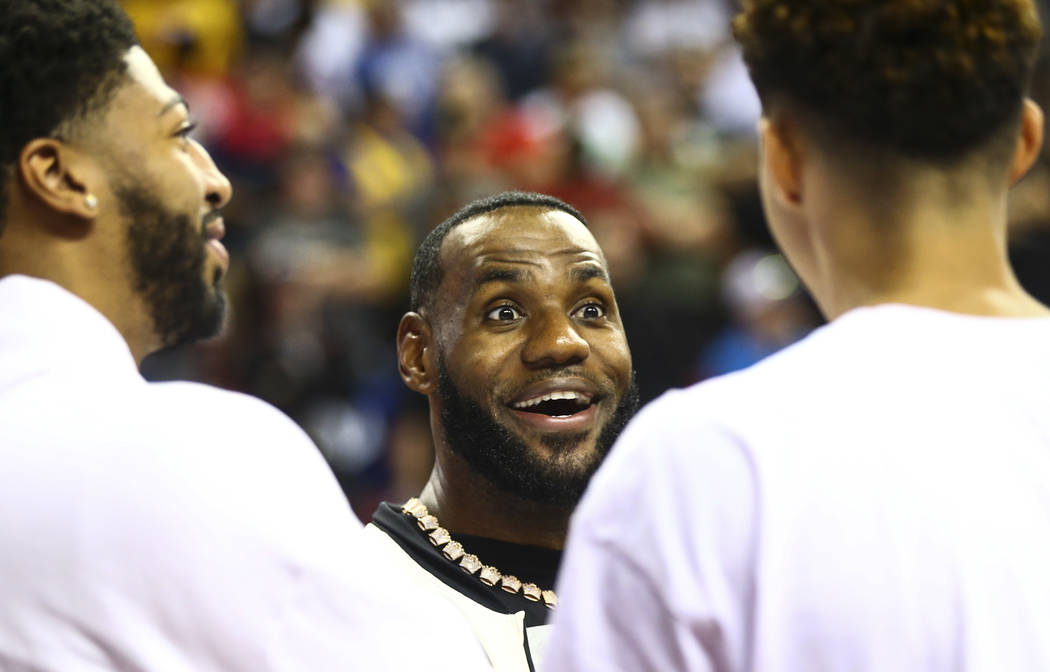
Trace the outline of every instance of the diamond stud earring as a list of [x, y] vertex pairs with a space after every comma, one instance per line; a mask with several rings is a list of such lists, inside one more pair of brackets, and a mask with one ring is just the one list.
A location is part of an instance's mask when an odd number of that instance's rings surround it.
[[98, 205], [98, 201], [96, 197], [92, 194], [88, 194], [84, 200], [85, 206], [93, 210]]

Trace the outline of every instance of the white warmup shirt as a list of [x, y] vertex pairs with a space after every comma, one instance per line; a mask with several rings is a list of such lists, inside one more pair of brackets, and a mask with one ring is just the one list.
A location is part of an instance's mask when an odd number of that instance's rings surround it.
[[593, 481], [574, 517], [558, 587], [559, 602], [546, 672], [695, 670], [785, 672], [989, 672], [1050, 670], [1050, 319], [983, 319], [897, 304], [851, 311], [803, 341], [745, 371], [662, 396], [634, 419]]
[[0, 670], [7, 672], [223, 672], [482, 669], [484, 657], [465, 623], [452, 607], [402, 595], [397, 581], [358, 559], [355, 549], [362, 531], [318, 451], [294, 423], [264, 403], [246, 396], [191, 383], [149, 384], [140, 377], [127, 346], [113, 326], [91, 306], [52, 283], [16, 276], [0, 279]]

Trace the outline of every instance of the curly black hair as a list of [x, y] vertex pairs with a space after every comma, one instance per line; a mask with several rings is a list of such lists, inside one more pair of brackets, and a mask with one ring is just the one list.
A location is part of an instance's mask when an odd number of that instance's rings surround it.
[[912, 159], [951, 163], [984, 144], [1018, 118], [1029, 83], [1042, 27], [1033, 0], [744, 0], [742, 12], [734, 20], [734, 32], [741, 45], [752, 79], [766, 109], [780, 102], [801, 107], [824, 127], [865, 147], [889, 149]]
[[570, 214], [586, 226], [586, 221], [583, 216], [577, 209], [555, 197], [538, 193], [518, 191], [509, 191], [499, 193], [473, 201], [456, 212], [432, 230], [423, 240], [415, 256], [411, 273], [410, 294], [410, 310], [417, 311], [429, 305], [443, 278], [443, 270], [440, 264], [440, 252], [443, 242], [450, 231], [459, 225], [478, 216], [504, 208], [518, 206], [537, 207], [549, 210], [559, 210]]
[[65, 135], [74, 131], [76, 123], [107, 104], [127, 72], [123, 55], [138, 42], [131, 21], [115, 0], [17, 0], [3, 3], [0, 13], [0, 233], [6, 218], [9, 184], [14, 166], [23, 147], [34, 138]]

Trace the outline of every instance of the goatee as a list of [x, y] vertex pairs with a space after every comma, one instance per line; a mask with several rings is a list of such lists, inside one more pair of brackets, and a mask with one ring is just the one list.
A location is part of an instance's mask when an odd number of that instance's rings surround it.
[[575, 445], [586, 438], [587, 433], [545, 436], [542, 441], [553, 452], [550, 457], [538, 455], [517, 435], [499, 423], [477, 403], [460, 392], [449, 376], [443, 360], [438, 360], [438, 392], [441, 402], [441, 420], [447, 444], [452, 451], [462, 457], [476, 473], [500, 488], [526, 500], [542, 504], [571, 507], [576, 505], [590, 480], [620, 433], [639, 407], [639, 397], [633, 371], [629, 386], [612, 416], [599, 433], [594, 450], [582, 463], [569, 454]]
[[128, 223], [127, 236], [135, 289], [144, 299], [150, 312], [156, 332], [165, 348], [213, 336], [219, 332], [223, 324], [225, 309], [225, 296], [221, 286], [222, 272], [217, 270], [209, 280], [204, 277], [206, 256], [203, 222], [194, 223], [190, 216], [171, 212], [142, 185], [127, 185], [114, 190], [122, 213]]

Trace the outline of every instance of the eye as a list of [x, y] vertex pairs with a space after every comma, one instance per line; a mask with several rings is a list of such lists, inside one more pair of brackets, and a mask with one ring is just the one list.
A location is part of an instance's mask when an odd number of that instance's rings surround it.
[[194, 132], [197, 130], [198, 126], [197, 122], [188, 122], [176, 131], [175, 136], [183, 140], [190, 140]]
[[523, 316], [519, 310], [513, 306], [509, 305], [502, 305], [493, 309], [486, 314], [487, 319], [495, 321], [513, 321], [519, 319]]
[[580, 319], [591, 320], [602, 318], [606, 316], [606, 310], [603, 305], [596, 303], [589, 303], [582, 306], [575, 311], [574, 316]]

